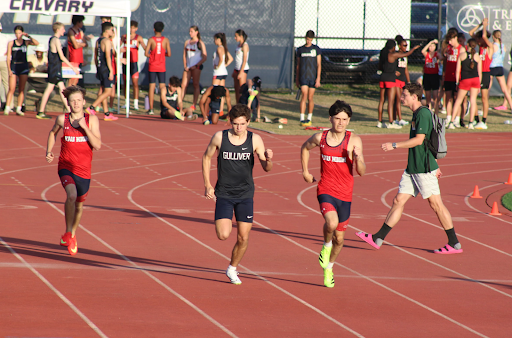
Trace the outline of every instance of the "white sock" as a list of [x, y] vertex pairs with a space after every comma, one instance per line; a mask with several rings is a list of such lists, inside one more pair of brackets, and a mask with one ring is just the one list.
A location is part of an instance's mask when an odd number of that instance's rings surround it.
[[138, 99], [134, 99], [134, 107], [138, 107]]
[[22, 107], [20, 106], [19, 105], [16, 109], [17, 112], [21, 112], [22, 111]]
[[458, 123], [460, 122], [460, 116], [456, 116], [458, 117], [455, 117], [455, 121], [453, 122]]
[[235, 267], [231, 265], [229, 265], [228, 268], [228, 270], [232, 271], [236, 271], [236, 267]]
[[4, 109], [5, 112], [10, 111], [10, 107], [6, 105]]
[[332, 245], [332, 240], [328, 242], [324, 242], [324, 246], [327, 247], [331, 247]]
[[311, 122], [312, 118], [312, 113], [308, 113], [307, 118], [307, 120], [310, 120]]
[[326, 268], [327, 269], [332, 269], [334, 264], [334, 262], [329, 262]]
[[305, 119], [305, 114], [300, 114], [300, 121], [304, 121]]

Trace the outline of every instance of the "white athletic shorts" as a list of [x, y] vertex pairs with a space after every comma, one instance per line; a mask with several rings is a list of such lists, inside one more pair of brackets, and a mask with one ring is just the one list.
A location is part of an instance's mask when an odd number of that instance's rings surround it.
[[419, 192], [422, 195], [423, 199], [427, 199], [432, 195], [440, 195], [440, 190], [438, 180], [437, 176], [436, 178], [437, 168], [436, 170], [426, 173], [410, 174], [405, 170], [401, 178], [399, 186], [399, 193], [409, 194], [415, 198]]

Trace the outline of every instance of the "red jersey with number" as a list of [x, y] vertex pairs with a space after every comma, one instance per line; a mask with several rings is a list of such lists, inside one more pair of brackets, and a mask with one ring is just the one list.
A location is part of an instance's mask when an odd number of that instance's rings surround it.
[[[125, 34], [123, 37], [122, 42], [125, 44], [126, 48], [130, 47], [130, 63], [133, 63], [138, 62], [138, 47], [139, 49], [138, 35], [136, 34], [134, 38], [135, 39], [130, 39], [129, 46], [126, 42], [127, 39]], [[123, 59], [127, 57], [127, 54], [126, 51], [123, 55]]]
[[156, 45], [152, 50], [150, 54], [149, 65], [149, 72], [166, 72], [165, 61], [165, 55], [166, 51], [163, 48], [163, 42], [165, 38], [162, 36], [160, 37], [151, 37], [154, 41]]
[[[69, 59], [70, 62], [74, 62], [79, 64], [84, 62], [83, 57], [83, 47], [75, 49], [72, 42], [68, 39], [68, 43]], [[71, 30], [74, 34], [74, 37], [77, 43], [82, 43], [83, 41], [82, 36], [82, 32], [81, 30], [75, 31], [72, 27]]]
[[489, 48], [480, 46], [479, 49], [479, 55], [482, 61], [482, 72], [490, 72], [490, 65], [492, 61], [492, 56], [490, 56], [488, 52], [488, 49]]
[[[80, 127], [76, 128], [72, 126], [69, 116], [70, 114], [66, 112], [63, 131], [63, 136], [61, 139], [61, 149], [58, 166], [58, 170], [65, 169], [82, 178], [90, 179], [91, 177], [92, 147], [88, 141], [88, 138], [84, 130]], [[84, 112], [85, 123], [89, 126], [89, 114]]]
[[447, 48], [446, 53], [446, 58], [447, 58], [445, 70], [445, 81], [454, 82], [456, 81], [456, 77], [455, 74], [457, 65], [457, 61], [460, 55], [460, 51], [462, 47], [460, 44], [455, 50], [450, 44]]
[[326, 194], [346, 202], [352, 202], [353, 184], [354, 181], [352, 172], [353, 168], [353, 162], [349, 157], [347, 148], [351, 135], [351, 131], [346, 131], [343, 141], [338, 146], [330, 146], [327, 142], [327, 136], [330, 131], [323, 131], [320, 143], [321, 167], [321, 178], [317, 188], [317, 195]]
[[439, 70], [438, 60], [439, 60], [438, 52], [436, 51], [432, 57], [429, 52], [428, 54], [427, 52], [425, 59], [424, 70], [424, 74], [438, 74]]

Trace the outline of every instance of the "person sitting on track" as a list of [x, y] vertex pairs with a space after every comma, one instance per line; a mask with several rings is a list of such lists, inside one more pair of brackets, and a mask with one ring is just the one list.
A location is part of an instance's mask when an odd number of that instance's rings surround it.
[[186, 120], [194, 120], [198, 118], [197, 114], [193, 114], [193, 111], [190, 109], [183, 109], [183, 105], [181, 97], [181, 81], [177, 76], [172, 76], [169, 80], [168, 86], [167, 88], [169, 92], [168, 93], [166, 89], [161, 92], [161, 98], [160, 102], [161, 112], [160, 114], [162, 119], [173, 119]]
[[433, 130], [432, 113], [427, 107], [421, 105], [420, 99], [424, 90], [420, 85], [414, 83], [405, 85], [401, 99], [402, 103], [413, 111], [413, 115], [409, 140], [393, 143], [382, 143], [382, 149], [387, 152], [399, 148], [409, 149], [407, 168], [402, 175], [398, 192], [394, 199], [393, 204], [380, 230], [373, 235], [360, 231], [356, 235], [375, 248], [379, 249], [387, 235], [400, 219], [407, 201], [421, 192], [423, 199], [428, 199], [430, 205], [436, 214], [448, 238], [448, 244], [441, 248], [433, 251], [437, 254], [454, 254], [464, 252], [457, 238], [450, 213], [442, 201], [440, 191], [438, 179], [442, 174], [435, 158], [432, 153], [424, 144], [425, 139], [429, 140]]
[[60, 241], [60, 245], [68, 247], [68, 252], [72, 255], [76, 255], [77, 249], [76, 231], [82, 215], [84, 202], [88, 194], [91, 176], [91, 166], [93, 151], [101, 148], [101, 137], [98, 117], [85, 112], [85, 104], [86, 90], [78, 86], [70, 86], [64, 89], [63, 94], [66, 99], [71, 112], [58, 116], [48, 136], [46, 152], [46, 159], [49, 164], [55, 159], [52, 150], [55, 144], [58, 132], [62, 129], [61, 148], [58, 165], [58, 174], [67, 196], [65, 203], [65, 211], [66, 231]]
[[354, 179], [352, 171], [354, 162], [356, 170], [361, 177], [367, 171], [363, 156], [362, 142], [360, 137], [351, 132], [346, 130], [352, 115], [352, 107], [343, 101], [338, 100], [329, 108], [329, 119], [331, 123], [331, 129], [313, 135], [302, 145], [301, 154], [303, 177], [307, 183], [315, 183], [315, 179], [308, 169], [310, 150], [316, 147], [320, 147], [321, 161], [321, 178], [317, 188], [317, 196], [322, 214], [325, 221], [323, 229], [324, 239], [324, 244], [319, 256], [319, 262], [324, 271], [324, 285], [330, 288], [334, 287], [333, 265], [343, 246], [345, 232], [349, 222]]
[[[259, 159], [264, 171], [269, 172], [273, 166], [272, 160], [273, 154], [272, 149], [265, 149], [262, 137], [247, 130], [248, 125], [250, 124], [251, 112], [247, 106], [238, 103], [229, 112], [229, 117], [232, 125], [232, 129], [216, 132], [212, 138], [202, 158], [202, 167], [206, 198], [216, 200], [215, 213], [215, 226], [218, 239], [225, 240], [229, 237], [233, 227], [232, 220], [234, 211], [237, 223], [238, 234], [236, 243], [233, 249], [230, 264], [225, 273], [232, 284], [238, 285], [242, 283], [238, 276], [236, 269], [247, 249], [249, 233], [253, 222], [253, 211], [254, 183], [252, 174], [255, 158]], [[218, 150], [217, 169], [218, 179], [214, 190], [210, 182], [211, 159]]]

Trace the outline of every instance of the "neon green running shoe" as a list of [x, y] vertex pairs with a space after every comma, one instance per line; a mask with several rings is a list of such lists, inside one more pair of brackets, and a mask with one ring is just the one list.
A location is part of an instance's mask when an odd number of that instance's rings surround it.
[[176, 111], [175, 110], [174, 114], [176, 118], [182, 121], [184, 120], [184, 118], [180, 112]]
[[327, 266], [330, 260], [330, 256], [332, 248], [332, 246], [328, 247], [323, 246], [319, 256], [319, 263], [321, 267], [325, 269]]
[[334, 279], [333, 273], [333, 269], [326, 269], [328, 268], [324, 269], [324, 285], [329, 288], [333, 288], [335, 284]]

